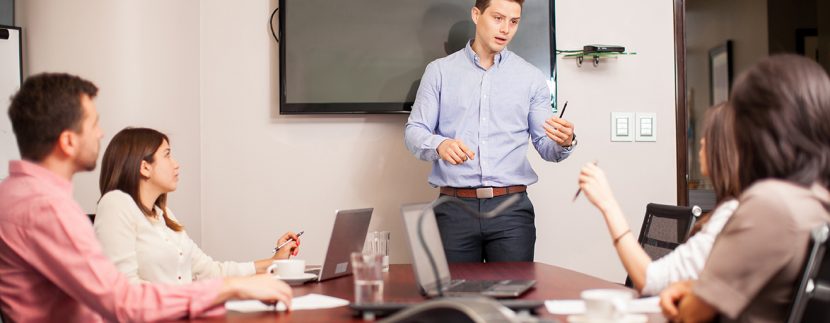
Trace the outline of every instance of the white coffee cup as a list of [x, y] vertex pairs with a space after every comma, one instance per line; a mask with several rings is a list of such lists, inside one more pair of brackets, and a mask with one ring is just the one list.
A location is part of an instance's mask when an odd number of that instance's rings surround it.
[[610, 321], [620, 320], [627, 314], [629, 304], [634, 296], [630, 291], [615, 289], [594, 289], [581, 292], [581, 297], [584, 301], [586, 310], [585, 315], [588, 318], [593, 320]]
[[305, 270], [305, 261], [300, 259], [281, 259], [273, 261], [271, 265], [267, 267], [266, 272], [273, 275], [276, 275], [280, 278], [285, 278], [287, 279], [301, 277]]

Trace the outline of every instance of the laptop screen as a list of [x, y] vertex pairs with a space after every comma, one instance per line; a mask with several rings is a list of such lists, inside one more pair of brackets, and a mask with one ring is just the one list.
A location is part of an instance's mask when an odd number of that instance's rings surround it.
[[402, 214], [409, 244], [413, 259], [413, 267], [417, 281], [422, 291], [428, 291], [428, 295], [438, 294], [435, 291], [436, 280], [426, 253], [423, 248], [418, 236], [418, 220], [421, 214], [426, 209], [426, 213], [423, 225], [423, 233], [424, 239], [435, 260], [437, 269], [443, 286], [447, 286], [450, 281], [450, 273], [442, 242], [436, 220], [432, 209], [427, 209], [429, 204], [411, 204], [402, 207]]
[[325, 280], [351, 274], [350, 255], [353, 252], [361, 252], [365, 241], [373, 210], [372, 208], [364, 208], [366, 209], [338, 210], [336, 213], [335, 219], [324, 262], [319, 276], [319, 280]]

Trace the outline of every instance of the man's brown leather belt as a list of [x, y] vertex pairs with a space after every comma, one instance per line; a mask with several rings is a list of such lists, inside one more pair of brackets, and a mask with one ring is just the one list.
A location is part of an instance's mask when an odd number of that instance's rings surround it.
[[482, 199], [487, 198], [491, 198], [514, 193], [525, 192], [527, 188], [525, 185], [514, 185], [516, 186], [500, 187], [465, 188], [443, 187], [440, 188], [440, 193], [446, 195], [464, 198], [477, 198]]

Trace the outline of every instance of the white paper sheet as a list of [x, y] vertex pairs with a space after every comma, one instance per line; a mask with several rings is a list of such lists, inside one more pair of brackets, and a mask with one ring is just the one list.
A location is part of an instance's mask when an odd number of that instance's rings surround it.
[[[300, 310], [321, 309], [338, 307], [348, 305], [350, 301], [334, 297], [317, 294], [310, 294], [299, 297], [292, 298], [292, 310]], [[225, 303], [226, 311], [248, 312], [275, 311], [274, 307], [262, 303], [256, 300], [248, 300], [244, 301], [229, 301]], [[277, 311], [286, 311], [285, 304], [279, 303], [276, 308]]]
[[549, 300], [545, 301], [545, 305], [548, 312], [559, 315], [581, 314], [586, 311], [585, 302], [581, 300]]
[[662, 313], [659, 303], [659, 296], [652, 296], [654, 297], [641, 298], [633, 300], [629, 305], [629, 313], [641, 313], [645, 314], [652, 313]]
[[[546, 310], [552, 314], [563, 315], [582, 314], [586, 312], [584, 300], [550, 300], [545, 302]], [[644, 314], [657, 313], [662, 313], [659, 304], [659, 297], [655, 296], [655, 297], [642, 298], [632, 300], [629, 306], [629, 313], [640, 313]]]

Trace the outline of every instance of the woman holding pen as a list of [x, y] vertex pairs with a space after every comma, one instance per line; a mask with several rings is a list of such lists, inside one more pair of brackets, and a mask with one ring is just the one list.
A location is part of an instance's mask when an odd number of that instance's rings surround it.
[[644, 295], [655, 295], [672, 283], [683, 280], [696, 279], [703, 268], [717, 236], [738, 206], [737, 196], [742, 192], [737, 177], [739, 164], [732, 133], [732, 115], [725, 103], [710, 108], [705, 117], [703, 136], [699, 153], [701, 174], [709, 177], [712, 182], [718, 204], [714, 210], [701, 217], [690, 234], [690, 238], [670, 253], [656, 261], [652, 261], [637, 241], [637, 237], [633, 234], [613, 194], [603, 170], [594, 164], [587, 164], [582, 168], [579, 180], [580, 188], [591, 203], [600, 210], [605, 220], [615, 248], [635, 287]]
[[274, 255], [269, 258], [244, 263], [215, 261], [201, 250], [189, 237], [170, 209], [166, 207], [168, 193], [176, 190], [178, 180], [179, 166], [172, 156], [168, 137], [156, 130], [145, 128], [126, 128], [114, 136], [104, 154], [99, 184], [102, 196], [98, 204], [94, 225], [95, 231], [105, 253], [133, 283], [146, 282], [184, 284], [203, 279], [219, 277], [244, 276], [262, 273], [275, 259], [285, 259], [298, 253], [300, 240], [299, 236], [291, 232], [286, 233], [277, 241]]

